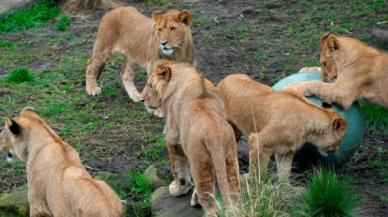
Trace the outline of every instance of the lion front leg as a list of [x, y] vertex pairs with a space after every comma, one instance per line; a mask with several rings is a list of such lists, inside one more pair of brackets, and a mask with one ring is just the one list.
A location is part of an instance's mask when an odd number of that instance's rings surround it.
[[192, 184], [189, 167], [188, 161], [182, 149], [181, 145], [177, 144], [167, 144], [169, 157], [172, 171], [174, 178], [173, 182], [169, 185], [169, 191], [171, 195], [175, 196], [179, 196], [185, 194], [192, 189], [193, 184]]
[[355, 100], [356, 102], [358, 95], [359, 97], [360, 90], [357, 86], [353, 86], [339, 83], [338, 82], [334, 83], [327, 83], [316, 81], [311, 81], [309, 82], [304, 82], [297, 84], [291, 85], [285, 88], [285, 90], [292, 90], [300, 93], [305, 96], [311, 96], [313, 95], [319, 98], [328, 103], [334, 103], [345, 109], [347, 109], [352, 105]]

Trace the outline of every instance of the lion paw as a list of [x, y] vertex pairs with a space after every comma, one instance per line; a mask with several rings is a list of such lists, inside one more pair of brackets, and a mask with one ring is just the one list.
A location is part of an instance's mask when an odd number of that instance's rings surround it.
[[192, 186], [190, 184], [182, 185], [181, 185], [175, 181], [173, 181], [169, 186], [169, 193], [174, 196], [179, 196], [185, 194], [191, 190]]
[[192, 207], [196, 207], [200, 205], [198, 199], [198, 195], [196, 189], [195, 187], [190, 201], [190, 204]]
[[162, 108], [161, 107], [159, 108], [154, 111], [154, 115], [157, 117], [162, 118], [164, 117], [164, 113]]
[[141, 94], [138, 92], [131, 92], [133, 93], [128, 93], [129, 96], [133, 102], [138, 102], [143, 100], [143, 98], [142, 94]]
[[313, 72], [314, 73], [319, 72], [320, 74], [321, 70], [321, 67], [304, 67], [300, 69], [298, 73], [309, 73]]
[[101, 88], [96, 85], [92, 84], [87, 84], [86, 87], [86, 91], [89, 95], [93, 96], [101, 94]]

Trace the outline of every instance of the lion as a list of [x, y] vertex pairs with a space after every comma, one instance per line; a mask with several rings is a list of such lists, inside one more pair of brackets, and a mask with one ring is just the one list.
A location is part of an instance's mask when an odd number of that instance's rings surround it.
[[265, 171], [271, 156], [275, 154], [279, 183], [289, 183], [289, 177], [294, 153], [302, 147], [304, 143], [310, 143], [315, 144], [321, 154], [325, 156], [330, 152], [338, 151], [342, 139], [347, 128], [347, 122], [340, 116], [330, 108], [322, 108], [310, 102], [304, 97], [292, 91], [275, 91], [270, 87], [250, 79], [247, 75], [236, 74], [228, 76], [218, 83], [216, 89], [218, 94], [224, 101], [227, 117], [229, 121], [234, 127], [237, 140], [241, 136], [241, 132], [248, 136], [249, 152], [250, 174], [255, 174], [259, 168], [259, 172]]
[[162, 107], [166, 113], [165, 138], [174, 177], [174, 181], [170, 184], [169, 189], [171, 195], [177, 196], [187, 193], [191, 187], [190, 171], [193, 178], [195, 188], [190, 205], [195, 206], [198, 202], [205, 211], [206, 216], [214, 216], [218, 212], [215, 197], [215, 185], [218, 184], [224, 203], [232, 208], [238, 198], [240, 189], [239, 182], [239, 168], [237, 156], [237, 147], [233, 130], [226, 119], [223, 102], [216, 94], [214, 85], [200, 74], [194, 66], [186, 63], [178, 63], [164, 60], [157, 63], [150, 75], [144, 90], [144, 103], [151, 109]]
[[330, 33], [325, 35], [321, 38], [320, 49], [320, 58], [321, 70], [315, 70], [321, 73], [322, 80], [328, 81], [333, 83], [326, 83], [318, 81], [313, 81], [303, 82], [286, 87], [285, 89], [294, 90], [306, 96], [314, 95], [329, 103], [334, 103], [347, 110], [356, 100], [364, 98], [369, 101], [383, 106], [388, 108], [388, 92], [385, 87], [388, 83], [388, 54], [378, 50], [354, 38], [344, 36], [340, 36]]
[[107, 59], [115, 53], [121, 53], [125, 55], [125, 65], [121, 73], [122, 81], [126, 91], [131, 99], [135, 102], [142, 100], [142, 96], [136, 88], [133, 81], [134, 77], [134, 70], [139, 66], [146, 68], [148, 74], [152, 67], [152, 62], [158, 59], [168, 59], [183, 62], [193, 63], [195, 56], [195, 47], [193, 43], [191, 30], [192, 14], [186, 10], [181, 11], [171, 10], [167, 12], [153, 12], [151, 19], [141, 14], [134, 7], [120, 7], [108, 12], [102, 19], [98, 31], [91, 58], [88, 61], [86, 72], [86, 90], [89, 95], [97, 95], [101, 93], [101, 89], [96, 82], [100, 77]]
[[0, 150], [4, 150], [8, 152], [7, 157], [7, 161], [12, 161], [16, 158], [26, 162], [28, 185], [28, 199], [30, 207], [30, 217], [54, 216], [71, 217], [77, 216], [88, 217], [124, 217], [124, 214], [120, 199], [114, 192], [105, 182], [93, 179], [83, 166], [78, 154], [71, 146], [67, 144], [30, 108], [24, 108], [17, 117], [11, 118], [6, 121], [5, 126], [0, 135]]

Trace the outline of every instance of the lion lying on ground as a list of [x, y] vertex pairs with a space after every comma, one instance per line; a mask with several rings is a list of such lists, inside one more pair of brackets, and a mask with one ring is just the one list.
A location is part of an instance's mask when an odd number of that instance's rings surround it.
[[237, 74], [228, 76], [219, 83], [216, 88], [219, 95], [224, 101], [227, 116], [235, 130], [236, 137], [239, 138], [242, 132], [248, 136], [250, 165], [250, 173], [255, 172], [258, 164], [261, 172], [266, 169], [271, 155], [275, 154], [279, 181], [283, 183], [288, 183], [289, 176], [292, 164], [293, 155], [304, 143], [308, 142], [316, 145], [321, 154], [325, 155], [329, 152], [338, 150], [340, 145], [341, 140], [345, 133], [347, 126], [346, 121], [331, 109], [322, 108], [311, 103], [304, 97], [292, 92], [284, 91], [278, 92], [267, 86], [250, 79], [247, 75]]
[[0, 150], [3, 149], [8, 152], [8, 161], [11, 161], [15, 157], [27, 163], [28, 192], [28, 199], [30, 207], [30, 217], [47, 217], [51, 216], [72, 217], [123, 217], [124, 215], [120, 199], [117, 196], [107, 184], [98, 180], [94, 180], [84, 168], [77, 152], [70, 146], [64, 143], [60, 137], [33, 111], [28, 108], [24, 108], [21, 112], [19, 116], [7, 120], [4, 128], [0, 135]]
[[327, 81], [333, 81], [333, 83], [325, 83], [317, 81], [313, 81], [305, 82], [289, 86], [286, 89], [294, 90], [306, 96], [314, 95], [329, 103], [334, 103], [347, 110], [357, 99], [363, 98], [388, 108], [388, 92], [386, 88], [388, 84], [388, 54], [371, 47], [356, 39], [343, 36], [338, 36], [334, 34], [325, 34], [321, 40], [321, 49], [320, 53], [321, 73], [322, 78]]
[[235, 137], [232, 128], [226, 120], [222, 101], [215, 93], [215, 87], [211, 82], [203, 78], [192, 65], [184, 63], [175, 63], [168, 61], [160, 61], [150, 75], [144, 90], [145, 103], [149, 108], [154, 109], [163, 106], [163, 110], [166, 111], [165, 139], [167, 144], [174, 177], [174, 181], [170, 185], [170, 193], [176, 196], [187, 193], [191, 186], [189, 167], [196, 187], [190, 204], [195, 205], [198, 199], [200, 205], [204, 208], [206, 216], [214, 216], [217, 212], [217, 207], [215, 199], [215, 185], [218, 184], [224, 203], [229, 206], [236, 202], [239, 194], [239, 170]]
[[139, 66], [146, 68], [148, 73], [152, 66], [152, 62], [158, 59], [168, 59], [183, 62], [194, 63], [195, 48], [192, 39], [191, 28], [192, 16], [190, 12], [186, 11], [178, 11], [172, 10], [165, 13], [159, 12], [154, 12], [151, 19], [141, 14], [134, 7], [121, 7], [108, 12], [102, 19], [99, 28], [91, 57], [88, 61], [86, 72], [86, 90], [88, 94], [93, 95], [100, 94], [101, 88], [97, 86], [97, 81], [101, 75], [106, 61], [111, 56], [115, 53], [121, 53], [125, 55], [125, 66], [121, 74], [123, 84], [130, 98], [135, 102], [142, 100], [142, 96], [137, 90], [133, 82], [134, 76], [134, 70]]

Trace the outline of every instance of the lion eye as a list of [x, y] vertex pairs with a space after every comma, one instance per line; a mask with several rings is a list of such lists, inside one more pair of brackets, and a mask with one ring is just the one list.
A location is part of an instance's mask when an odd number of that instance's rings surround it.
[[158, 28], [158, 31], [161, 32], [162, 28]]
[[176, 27], [170, 27], [170, 31], [172, 31], [176, 30]]

